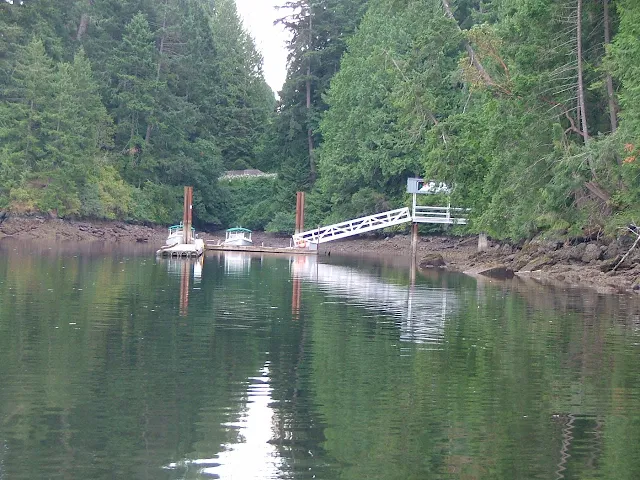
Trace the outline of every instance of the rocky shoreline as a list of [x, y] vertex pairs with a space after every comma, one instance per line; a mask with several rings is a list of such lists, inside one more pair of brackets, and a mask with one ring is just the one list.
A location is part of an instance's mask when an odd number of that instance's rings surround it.
[[[640, 248], [631, 249], [635, 239], [627, 236], [608, 241], [587, 239], [567, 241], [553, 240], [532, 240], [519, 246], [490, 240], [487, 250], [479, 252], [477, 246], [477, 236], [461, 237], [425, 236], [420, 238], [417, 250], [417, 260], [422, 269], [439, 268], [471, 274], [508, 278], [514, 276], [527, 277], [560, 284], [593, 288], [602, 293], [619, 293], [633, 291], [640, 293]], [[399, 235], [382, 239], [368, 240], [363, 239], [349, 240], [322, 245], [321, 254], [331, 253], [371, 255], [410, 255], [411, 249], [409, 236]]]
[[4, 238], [12, 238], [20, 240], [28, 240], [54, 242], [73, 242], [100, 241], [110, 243], [122, 242], [127, 243], [150, 243], [162, 245], [166, 238], [168, 230], [164, 227], [139, 225], [116, 221], [100, 221], [96, 220], [86, 221], [66, 220], [41, 216], [18, 216], [0, 215], [0, 240]]
[[[520, 245], [491, 241], [485, 251], [477, 252], [477, 237], [424, 236], [419, 239], [417, 258], [421, 268], [442, 268], [469, 274], [507, 277], [515, 275], [531, 277], [570, 285], [591, 287], [601, 292], [610, 293], [633, 291], [640, 292], [640, 248], [632, 248], [635, 240], [631, 235], [612, 239], [533, 240]], [[94, 242], [162, 245], [166, 237], [166, 227], [139, 225], [116, 221], [87, 221], [65, 220], [40, 216], [0, 216], [0, 238], [54, 242]], [[336, 254], [366, 256], [408, 256], [412, 253], [408, 234], [383, 237], [361, 237], [322, 244], [319, 255]], [[260, 232], [254, 232], [254, 243], [272, 246], [289, 246], [289, 237], [276, 236]], [[199, 234], [204, 239], [220, 240], [224, 239], [224, 232]]]

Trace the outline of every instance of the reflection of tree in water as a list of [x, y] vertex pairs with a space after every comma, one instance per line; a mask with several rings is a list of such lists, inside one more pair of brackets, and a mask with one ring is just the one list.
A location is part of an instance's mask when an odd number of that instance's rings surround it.
[[9, 465], [36, 478], [47, 476], [44, 472], [63, 466], [69, 472], [68, 477], [100, 478], [105, 477], [142, 478], [176, 455], [190, 456], [196, 448], [212, 453], [229, 440], [229, 432], [223, 427], [241, 407], [246, 390], [242, 383], [261, 366], [259, 342], [252, 330], [215, 329], [221, 315], [206, 295], [192, 294], [190, 312], [201, 312], [179, 321], [180, 278], [168, 276], [166, 266], [144, 258], [127, 262], [117, 258], [102, 258], [97, 260], [26, 257], [13, 257], [0, 264], [6, 284], [1, 288], [0, 350], [0, 417], [9, 421], [0, 423], [0, 438], [8, 438]]
[[[190, 289], [188, 315], [180, 317], [180, 272], [171, 273], [164, 264], [145, 259], [16, 256], [0, 259], [0, 467], [8, 478], [17, 470], [36, 479], [61, 474], [69, 478], [145, 478], [171, 462], [215, 457], [223, 446], [241, 442], [242, 431], [225, 427], [243, 418], [251, 391], [250, 380], [269, 361], [273, 447], [283, 460], [283, 475], [300, 476], [311, 471], [324, 478], [489, 478], [579, 478], [633, 478], [640, 469], [640, 386], [637, 361], [636, 305], [631, 300], [600, 296], [585, 300], [578, 291], [559, 293], [546, 287], [492, 282], [478, 290], [445, 276], [417, 276], [415, 293], [432, 286], [454, 289], [459, 307], [447, 317], [438, 352], [399, 340], [401, 333], [393, 318], [304, 282], [300, 287], [299, 318], [294, 321], [295, 291], [287, 261], [253, 258], [241, 275], [226, 274], [223, 259], [207, 259], [198, 287]], [[409, 288], [410, 272], [365, 265], [356, 269]]]

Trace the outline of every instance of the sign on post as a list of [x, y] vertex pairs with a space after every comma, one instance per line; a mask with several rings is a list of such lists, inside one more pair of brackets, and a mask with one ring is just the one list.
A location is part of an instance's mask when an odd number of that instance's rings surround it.
[[441, 193], [450, 194], [453, 189], [443, 182], [439, 182], [432, 180], [425, 181], [423, 178], [407, 178], [407, 193], [412, 194], [436, 194]]

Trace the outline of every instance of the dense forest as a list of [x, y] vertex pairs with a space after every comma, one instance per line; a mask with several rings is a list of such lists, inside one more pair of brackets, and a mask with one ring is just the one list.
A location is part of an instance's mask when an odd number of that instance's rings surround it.
[[[296, 190], [307, 190], [307, 223], [314, 225], [406, 205], [405, 178], [416, 175], [452, 184], [451, 198], [423, 197], [423, 202], [447, 202], [472, 209], [469, 230], [517, 240], [545, 232], [555, 235], [584, 236], [614, 233], [640, 216], [639, 160], [640, 100], [640, 4], [632, 0], [294, 0], [283, 3], [280, 21], [290, 32], [288, 76], [277, 101], [262, 77], [260, 54], [240, 21], [233, 0], [59, 0], [28, 0], [0, 5], [0, 208], [19, 213], [39, 211], [65, 216], [111, 218], [168, 223], [180, 216], [180, 185], [195, 185], [196, 215], [201, 226], [220, 227], [241, 223], [251, 228], [285, 232], [292, 229]], [[222, 171], [251, 167], [278, 174], [276, 179], [219, 181]]]
[[246, 168], [254, 164], [255, 152], [275, 107], [275, 98], [262, 77], [262, 59], [241, 24], [233, 0], [162, 0], [109, 0], [96, 2], [84, 0], [28, 0], [17, 3], [0, 2], [0, 119], [0, 206], [19, 213], [38, 211], [65, 216], [116, 218], [167, 223], [180, 219], [182, 185], [194, 185], [197, 217], [202, 224], [224, 224], [227, 207], [217, 179], [225, 169]]

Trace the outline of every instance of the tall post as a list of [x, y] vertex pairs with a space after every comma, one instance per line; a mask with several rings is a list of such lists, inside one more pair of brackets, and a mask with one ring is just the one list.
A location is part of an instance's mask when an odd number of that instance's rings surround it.
[[418, 235], [418, 223], [413, 223], [412, 226], [411, 243], [412, 255], [412, 259], [415, 259], [417, 253]]
[[183, 218], [183, 244], [190, 244], [192, 239], [191, 237], [192, 215], [193, 189], [193, 187], [185, 186], [184, 189], [184, 195]]
[[411, 213], [414, 218], [416, 215], [417, 198], [417, 194], [415, 193], [413, 193], [412, 198], [412, 211]]
[[480, 233], [478, 239], [478, 251], [484, 251], [488, 249], [488, 241], [487, 234], [485, 233]]
[[305, 214], [304, 216], [305, 204], [305, 192], [300, 192], [300, 232], [304, 232], [304, 220]]
[[301, 233], [304, 229], [304, 210], [305, 192], [297, 192], [296, 203], [296, 215], [295, 232], [296, 234]]
[[296, 203], [295, 224], [295, 234], [299, 234], [300, 232], [300, 192], [296, 192]]

